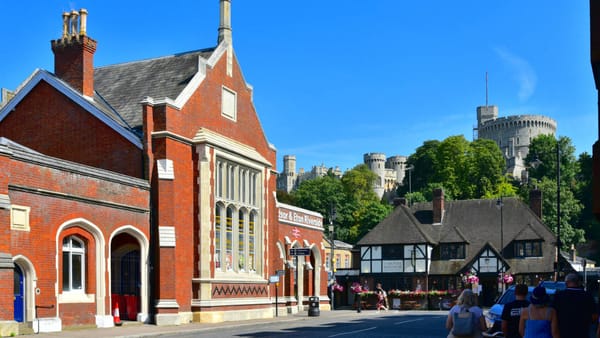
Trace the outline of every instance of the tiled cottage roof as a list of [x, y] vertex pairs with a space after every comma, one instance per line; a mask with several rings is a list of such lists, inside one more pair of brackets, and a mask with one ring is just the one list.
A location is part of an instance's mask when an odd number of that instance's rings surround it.
[[434, 239], [426, 229], [427, 225], [420, 224], [407, 207], [396, 207], [390, 215], [383, 220], [373, 229], [362, 238], [357, 245], [389, 244], [404, 243], [435, 243]]
[[214, 48], [206, 49], [178, 54], [157, 58], [95, 68], [94, 73], [94, 88], [101, 98], [120, 114], [125, 122], [134, 129], [142, 126], [142, 112], [140, 102], [147, 97], [158, 99], [168, 98], [175, 100], [199, 69], [199, 58], [207, 59], [212, 55]]
[[435, 247], [445, 243], [466, 243], [466, 256], [464, 260], [432, 260], [430, 274], [456, 274], [469, 265], [488, 247], [499, 254], [501, 245], [501, 227], [506, 257], [512, 241], [533, 240], [541, 240], [544, 245], [543, 257], [528, 259], [512, 259], [505, 257], [513, 272], [517, 273], [525, 271], [545, 272], [552, 271], [554, 256], [552, 250], [555, 238], [552, 232], [531, 210], [528, 206], [516, 198], [503, 198], [503, 209], [499, 208], [495, 199], [445, 201], [442, 219], [440, 224], [433, 224], [433, 203], [418, 203], [409, 208], [403, 205], [397, 206], [391, 214], [383, 220], [357, 243], [358, 246], [404, 244], [418, 244], [429, 243]]

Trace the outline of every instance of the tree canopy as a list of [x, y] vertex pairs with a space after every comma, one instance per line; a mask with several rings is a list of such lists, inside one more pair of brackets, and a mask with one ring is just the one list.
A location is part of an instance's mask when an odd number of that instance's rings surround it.
[[373, 189], [373, 185], [378, 176], [365, 165], [361, 164], [345, 172], [341, 179], [331, 174], [311, 180], [303, 181], [296, 190], [289, 194], [296, 206], [321, 213], [324, 217], [324, 222], [328, 225], [332, 220], [335, 227], [335, 238], [353, 244], [383, 219], [391, 210], [391, 206], [379, 200]]

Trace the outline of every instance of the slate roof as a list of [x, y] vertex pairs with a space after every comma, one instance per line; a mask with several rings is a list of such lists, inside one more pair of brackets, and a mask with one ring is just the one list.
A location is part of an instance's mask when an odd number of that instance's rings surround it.
[[418, 203], [409, 208], [403, 205], [397, 206], [390, 215], [383, 220], [357, 243], [357, 246], [397, 244], [419, 244], [428, 243], [435, 247], [444, 243], [466, 243], [466, 258], [462, 260], [442, 261], [433, 259], [430, 274], [456, 274], [472, 263], [487, 246], [499, 254], [501, 245], [500, 231], [502, 227], [504, 249], [514, 240], [542, 240], [544, 257], [527, 259], [506, 259], [513, 273], [529, 271], [540, 272], [552, 272], [554, 255], [552, 249], [555, 244], [555, 237], [549, 228], [545, 225], [541, 221], [526, 204], [515, 198], [504, 198], [502, 212], [497, 205], [497, 201], [490, 199], [445, 201], [443, 215], [441, 224], [433, 224], [432, 203]]
[[106, 114], [111, 114], [113, 118], [121, 123], [125, 123], [132, 128], [140, 128], [143, 122], [140, 102], [147, 97], [158, 99], [168, 98], [175, 100], [199, 69], [199, 58], [208, 59], [216, 48], [210, 48], [151, 59], [99, 67], [94, 70], [94, 88], [97, 93], [94, 99]]

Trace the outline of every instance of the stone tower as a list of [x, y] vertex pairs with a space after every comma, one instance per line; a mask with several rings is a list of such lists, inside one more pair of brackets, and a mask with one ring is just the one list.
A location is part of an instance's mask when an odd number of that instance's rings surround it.
[[554, 119], [541, 115], [516, 115], [498, 118], [498, 106], [482, 106], [477, 108], [477, 121], [478, 119], [477, 132], [477, 138], [490, 139], [496, 142], [504, 155], [507, 163], [506, 171], [518, 180], [525, 180], [527, 175], [524, 160], [528, 153], [531, 140], [540, 135], [555, 135], [557, 128], [557, 124]]
[[367, 153], [363, 155], [364, 162], [369, 168], [373, 172], [378, 176], [377, 180], [374, 184], [374, 191], [380, 199], [383, 195], [385, 190], [385, 171], [386, 155], [382, 153]]

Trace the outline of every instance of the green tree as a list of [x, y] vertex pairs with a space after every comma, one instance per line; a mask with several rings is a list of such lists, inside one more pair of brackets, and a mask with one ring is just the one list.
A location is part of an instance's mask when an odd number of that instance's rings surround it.
[[[339, 207], [345, 200], [344, 189], [340, 179], [332, 175], [328, 175], [310, 180], [304, 180], [292, 194], [296, 206], [321, 213], [324, 217], [324, 222], [329, 224], [330, 214], [333, 208], [339, 209]], [[340, 217], [339, 210], [336, 210], [337, 217]]]
[[[593, 213], [592, 170], [592, 158], [588, 153], [584, 152], [578, 158], [577, 162], [579, 170], [576, 178], [577, 184], [577, 188], [575, 194], [577, 199], [581, 202], [583, 207], [576, 227], [585, 230], [586, 239], [593, 240], [600, 238], [600, 224]], [[600, 256], [594, 257], [597, 261]]]
[[[529, 147], [529, 152], [525, 160], [529, 167], [529, 179], [532, 186], [536, 187], [542, 191], [543, 204], [542, 208], [543, 212], [542, 221], [557, 234], [558, 214], [557, 202], [558, 196], [558, 190], [560, 186], [560, 236], [563, 248], [569, 248], [573, 244], [583, 243], [585, 233], [583, 229], [579, 229], [573, 226], [579, 224], [581, 211], [583, 206], [575, 194], [579, 189], [576, 179], [579, 173], [579, 168], [574, 155], [575, 148], [573, 147], [569, 138], [562, 136], [557, 140], [551, 135], [540, 135], [532, 140]], [[559, 185], [556, 177], [561, 179]]]
[[472, 187], [466, 185], [467, 181], [466, 175], [468, 174], [468, 158], [469, 142], [461, 135], [457, 136], [451, 136], [442, 141], [438, 147], [435, 156], [434, 165], [435, 173], [433, 181], [443, 183], [445, 194], [453, 199], [461, 199], [468, 198]]
[[330, 173], [326, 176], [302, 182], [296, 191], [290, 193], [296, 206], [321, 213], [324, 217], [324, 223], [329, 224], [332, 211], [335, 209], [335, 218], [334, 222], [337, 239], [353, 244], [368, 231], [388, 215], [391, 210], [391, 206], [380, 202], [378, 197], [373, 191], [373, 184], [377, 177], [366, 165], [362, 164], [350, 170], [346, 171], [341, 180]]
[[423, 191], [433, 179], [435, 174], [434, 165], [435, 157], [440, 141], [434, 140], [428, 140], [423, 143], [423, 145], [417, 148], [414, 154], [410, 155], [407, 160], [407, 167], [413, 166], [412, 172], [410, 173], [411, 183], [409, 180], [409, 175], [405, 175], [403, 182], [398, 191], [398, 196], [404, 196], [410, 189], [414, 192], [419, 191]]
[[[486, 196], [499, 196], [502, 189], [507, 190], [508, 180], [503, 174], [505, 167], [505, 160], [500, 150], [494, 141], [483, 139], [470, 142], [461, 136], [451, 136], [441, 142], [437, 141], [427, 141], [408, 158], [407, 165], [414, 168], [411, 174], [412, 192], [419, 192], [428, 199], [431, 199], [431, 195], [434, 188], [444, 187], [446, 199], [465, 199], [480, 198]], [[404, 177], [403, 185], [398, 190], [397, 194], [405, 197], [409, 189], [408, 177]], [[515, 195], [514, 189], [507, 192], [505, 196]]]
[[469, 149], [468, 165], [466, 180], [469, 187], [468, 194], [462, 193], [471, 198], [479, 198], [496, 193], [502, 196], [511, 196], [516, 193], [514, 188], [509, 189], [511, 187], [503, 173], [506, 167], [506, 162], [502, 153], [497, 145], [494, 141], [487, 139], [477, 139], [471, 143]]

